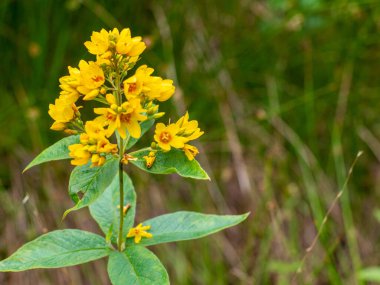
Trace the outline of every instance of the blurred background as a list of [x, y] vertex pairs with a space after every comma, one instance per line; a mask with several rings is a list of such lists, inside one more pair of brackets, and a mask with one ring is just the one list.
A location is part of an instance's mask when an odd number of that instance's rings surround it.
[[[95, 30], [130, 27], [133, 36], [142, 35], [148, 47], [139, 63], [154, 66], [157, 75], [173, 79], [177, 89], [175, 96], [162, 107], [174, 121], [188, 109], [191, 117], [198, 120], [205, 134], [199, 141], [200, 154], [198, 159], [212, 178], [211, 182], [186, 180], [175, 175], [161, 176], [148, 175], [131, 166], [127, 171], [133, 179], [138, 196], [137, 221], [168, 212], [186, 210], [223, 214], [252, 213], [245, 222], [229, 230], [199, 240], [157, 246], [152, 248], [167, 268], [173, 284], [376, 284], [369, 281], [380, 280], [380, 190], [380, 63], [380, 2], [375, 0], [294, 0], [122, 1], [88, 0], [45, 1], [0, 0], [0, 7], [0, 244], [0, 259], [5, 258], [25, 242], [53, 229], [78, 228], [96, 232], [101, 232], [86, 209], [70, 214], [61, 224], [61, 216], [72, 204], [67, 193], [68, 180], [71, 167], [68, 161], [50, 163], [21, 174], [23, 168], [43, 149], [63, 137], [62, 133], [49, 130], [52, 120], [47, 114], [48, 106], [59, 95], [58, 78], [66, 74], [68, 65], [76, 66], [81, 58], [92, 61], [83, 44]], [[90, 284], [110, 284], [106, 272], [106, 259], [82, 266], [53, 270], [37, 270], [19, 273], [0, 273], [0, 284]], [[353, 170], [349, 171], [359, 152], [363, 151]], [[151, 132], [144, 141], [148, 143], [152, 136]]]

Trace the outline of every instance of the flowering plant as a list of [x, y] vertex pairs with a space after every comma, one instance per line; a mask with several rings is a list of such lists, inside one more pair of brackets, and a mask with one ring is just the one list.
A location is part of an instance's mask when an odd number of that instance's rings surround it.
[[[92, 216], [99, 225], [105, 237], [92, 233], [75, 229], [57, 230], [43, 235], [23, 246], [8, 258], [0, 262], [0, 271], [20, 271], [38, 268], [54, 268], [77, 265], [108, 256], [108, 272], [112, 284], [169, 284], [168, 274], [158, 258], [145, 247], [162, 243], [200, 238], [237, 224], [244, 220], [248, 214], [220, 216], [181, 211], [156, 217], [143, 222], [134, 227], [136, 207], [136, 195], [131, 180], [124, 171], [124, 167], [134, 165], [144, 171], [157, 174], [177, 173], [181, 176], [196, 179], [210, 179], [194, 157], [199, 153], [197, 148], [189, 143], [203, 135], [196, 120], [190, 120], [188, 112], [174, 123], [156, 123], [152, 145], [132, 152], [129, 151], [164, 113], [159, 111], [159, 104], [167, 100], [174, 94], [175, 88], [171, 80], [152, 75], [155, 70], [145, 65], [135, 68], [146, 46], [140, 37], [132, 37], [129, 29], [119, 30], [115, 28], [111, 31], [102, 30], [92, 34], [91, 41], [86, 41], [85, 45], [89, 52], [96, 56], [96, 61], [80, 61], [78, 68], [68, 67], [69, 74], [60, 78], [60, 96], [49, 107], [49, 115], [55, 120], [50, 129], [70, 134], [46, 149], [29, 164], [25, 170], [45, 162], [56, 160], [71, 159], [71, 164], [75, 166], [71, 174], [69, 184], [69, 194], [75, 205], [64, 213], [63, 217], [73, 211], [88, 207]], [[93, 109], [94, 119], [86, 121], [82, 119], [79, 104], [85, 105], [87, 101], [94, 101], [102, 105]], [[130, 72], [135, 69], [134, 75]]]

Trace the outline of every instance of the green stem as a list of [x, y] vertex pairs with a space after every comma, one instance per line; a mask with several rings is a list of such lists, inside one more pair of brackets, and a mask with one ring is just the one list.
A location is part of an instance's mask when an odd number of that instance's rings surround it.
[[123, 232], [124, 214], [124, 210], [123, 212], [124, 204], [124, 193], [123, 182], [124, 184], [123, 177], [123, 164], [120, 160], [119, 165], [119, 180], [120, 204], [120, 219], [119, 230], [118, 245], [118, 249], [121, 253], [122, 250], [124, 237], [123, 239]]

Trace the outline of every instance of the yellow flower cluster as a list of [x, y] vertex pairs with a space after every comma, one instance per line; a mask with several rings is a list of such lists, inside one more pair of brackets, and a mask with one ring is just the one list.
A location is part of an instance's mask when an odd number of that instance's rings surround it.
[[[146, 65], [142, 65], [136, 69], [134, 73], [129, 74], [130, 70], [135, 66], [146, 46], [141, 37], [132, 37], [129, 29], [119, 30], [115, 28], [109, 32], [103, 29], [99, 32], [92, 32], [91, 40], [84, 43], [89, 53], [96, 56], [96, 61], [88, 61], [80, 60], [78, 67], [68, 67], [68, 74], [60, 78], [60, 96], [49, 107], [49, 115], [55, 120], [50, 129], [57, 130], [63, 130], [71, 134], [80, 133], [80, 143], [70, 146], [70, 155], [73, 159], [71, 164], [78, 165], [86, 164], [91, 158], [93, 167], [104, 164], [107, 154], [117, 154], [117, 146], [109, 142], [110, 137], [116, 132], [123, 140], [131, 137], [138, 139], [141, 135], [141, 123], [148, 119], [156, 119], [164, 114], [158, 112], [158, 103], [168, 100], [175, 92], [173, 81], [152, 75], [154, 70]], [[86, 123], [82, 121], [79, 109], [76, 104], [78, 100], [85, 101], [93, 100], [105, 105], [93, 108], [94, 113], [98, 116], [91, 121]]]
[[90, 53], [96, 55], [98, 62], [103, 63], [109, 64], [110, 63], [109, 59], [115, 54], [125, 55], [130, 57], [134, 57], [131, 61], [136, 61], [138, 56], [145, 50], [146, 46], [141, 37], [131, 37], [131, 33], [129, 29], [123, 29], [120, 33], [117, 28], [112, 29], [114, 30], [108, 32], [103, 29], [99, 32], [93, 32], [91, 37], [91, 41], [86, 41], [85, 45]]
[[80, 134], [80, 143], [71, 145], [69, 147], [70, 152], [70, 156], [74, 158], [71, 162], [74, 165], [82, 165], [87, 164], [90, 159], [93, 166], [100, 166], [104, 164], [106, 160], [106, 156], [110, 154], [114, 154], [118, 152], [117, 145], [110, 143], [106, 136], [106, 131], [100, 125], [93, 121], [87, 121], [85, 127], [85, 133]]
[[194, 120], [189, 121], [189, 116], [187, 112], [183, 117], [181, 117], [176, 123], [172, 123], [166, 126], [162, 123], [157, 123], [154, 138], [160, 148], [164, 151], [169, 151], [172, 147], [182, 149], [189, 160], [193, 160], [195, 156], [199, 153], [198, 149], [194, 146], [188, 144], [189, 141], [194, 140], [200, 137], [204, 132], [200, 130], [198, 126], [198, 122]]

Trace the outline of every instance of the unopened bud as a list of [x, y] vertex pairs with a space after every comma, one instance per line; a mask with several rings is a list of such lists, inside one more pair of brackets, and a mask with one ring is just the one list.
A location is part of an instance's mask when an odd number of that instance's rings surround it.
[[147, 108], [147, 113], [148, 115], [152, 115], [158, 112], [158, 110], [159, 106], [157, 105], [153, 106]]
[[114, 48], [116, 45], [115, 41], [113, 39], [109, 41], [109, 46], [110, 48]]
[[163, 117], [165, 114], [165, 112], [160, 112], [155, 114], [152, 116], [155, 120], [156, 119]]
[[69, 129], [65, 129], [64, 132], [69, 135], [73, 135], [78, 133], [78, 131], [76, 130]]
[[136, 161], [137, 159], [138, 158], [131, 156], [133, 155], [128, 154], [124, 154], [122, 159], [121, 160], [122, 163], [126, 165], [130, 162], [128, 161]]

